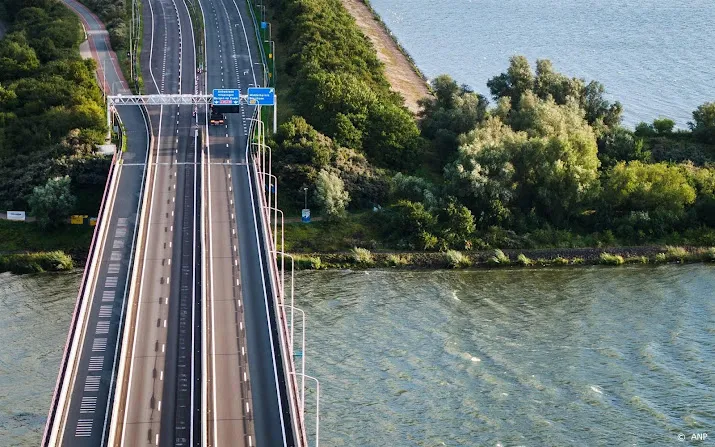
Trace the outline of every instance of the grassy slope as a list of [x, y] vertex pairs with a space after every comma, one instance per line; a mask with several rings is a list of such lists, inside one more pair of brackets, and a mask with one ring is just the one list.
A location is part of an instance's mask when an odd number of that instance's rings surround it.
[[93, 227], [76, 225], [68, 225], [52, 231], [42, 230], [33, 223], [15, 222], [0, 220], [0, 252], [39, 251], [46, 251], [61, 250], [72, 253], [86, 252], [92, 240]]

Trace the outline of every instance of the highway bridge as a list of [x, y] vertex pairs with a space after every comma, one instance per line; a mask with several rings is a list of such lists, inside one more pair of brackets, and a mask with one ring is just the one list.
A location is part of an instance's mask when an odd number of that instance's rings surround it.
[[[124, 131], [126, 149], [115, 154], [76, 304], [42, 442], [43, 446], [308, 446], [308, 435], [304, 421], [305, 381], [304, 356], [300, 372], [294, 366], [294, 346], [303, 354], [305, 348], [296, 341], [291, 287], [285, 288], [286, 265], [278, 232], [277, 187], [266, 162], [265, 129], [257, 106], [245, 103], [220, 126], [208, 126], [208, 106], [213, 88], [241, 89], [264, 86], [266, 60], [253, 7], [245, 0], [143, 0], [141, 9], [143, 50], [139, 59], [146, 92], [134, 96], [123, 78], [102, 23], [77, 0], [62, 0], [81, 17], [107, 98], [108, 109]], [[187, 3], [198, 7], [202, 14], [190, 14]], [[318, 421], [311, 438], [318, 445]], [[204, 21], [198, 28], [192, 20]]]

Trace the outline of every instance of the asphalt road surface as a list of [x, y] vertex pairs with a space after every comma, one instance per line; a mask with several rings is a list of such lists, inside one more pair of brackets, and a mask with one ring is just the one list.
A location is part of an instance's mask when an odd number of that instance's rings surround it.
[[[130, 446], [148, 445], [173, 446], [199, 445], [195, 422], [201, 421], [194, 408], [201, 399], [191, 375], [194, 369], [193, 302], [200, 293], [197, 275], [199, 187], [196, 165], [198, 149], [195, 136], [196, 128], [191, 106], [161, 106], [150, 111], [156, 144], [153, 161], [155, 168], [152, 179], [146, 238], [140, 269], [136, 318], [128, 324], [133, 324], [130, 362], [121, 431], [121, 445]], [[193, 31], [185, 4], [180, 0], [151, 0], [143, 3], [144, 35], [142, 62], [147, 93], [193, 93], [195, 82], [195, 61]]]
[[[97, 249], [99, 266], [94, 291], [88, 304], [88, 317], [85, 336], [81, 344], [74, 380], [70, 385], [70, 399], [68, 412], [63, 427], [58, 434], [59, 443], [68, 446], [98, 446], [106, 435], [115, 371], [118, 360], [117, 341], [126, 294], [128, 273], [132, 262], [132, 249], [136, 234], [136, 226], [149, 142], [146, 119], [140, 107], [119, 107], [118, 112], [127, 130], [127, 149], [116, 164], [115, 173], [118, 178], [116, 200], [105, 210], [109, 225], [106, 239]], [[91, 51], [100, 66], [104, 67], [106, 86], [112, 94], [130, 94], [114, 56], [109, 50], [107, 32], [97, 18], [83, 6], [74, 0], [65, 0], [66, 4], [80, 16], [88, 35]]]
[[[210, 403], [213, 408], [209, 421], [210, 445], [220, 446], [237, 445], [253, 431], [252, 444], [260, 446], [287, 446], [294, 445], [274, 316], [272, 295], [267, 269], [267, 259], [262, 247], [259, 217], [253, 204], [258, 204], [256, 186], [249, 173], [245, 157], [248, 131], [254, 107], [242, 106], [240, 114], [228, 114], [226, 126], [212, 126], [209, 130], [209, 176], [207, 187], [210, 193], [209, 226], [213, 241], [209, 243], [210, 282], [212, 287], [208, 296], [210, 310], [207, 321], [213, 342], [209, 350]], [[238, 0], [201, 0], [206, 27], [208, 92], [215, 88], [239, 88], [245, 95], [247, 87], [258, 86], [263, 76], [252, 19], [245, 2]]]

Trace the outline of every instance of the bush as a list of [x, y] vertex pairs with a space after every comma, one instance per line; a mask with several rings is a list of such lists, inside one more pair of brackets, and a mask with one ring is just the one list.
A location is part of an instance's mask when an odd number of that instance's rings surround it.
[[388, 266], [399, 267], [408, 265], [410, 262], [409, 255], [405, 255], [405, 256], [397, 254], [392, 254], [387, 256], [386, 263]]
[[534, 261], [529, 258], [522, 253], [520, 253], [517, 258], [517, 259], [516, 263], [523, 266], [529, 266], [533, 265]]
[[634, 257], [629, 257], [625, 259], [625, 262], [629, 264], [646, 264], [650, 261], [649, 260], [646, 256], [632, 256]]
[[355, 264], [366, 267], [374, 264], [374, 260], [372, 255], [370, 251], [364, 248], [354, 247], [351, 252], [352, 254], [352, 259]]
[[559, 256], [557, 256], [557, 257], [553, 259], [553, 264], [556, 265], [567, 265], [569, 264], [569, 260], [563, 257]]
[[701, 253], [702, 260], [706, 262], [715, 262], [715, 247], [710, 247], [706, 249]]
[[668, 261], [674, 261], [682, 263], [690, 257], [689, 253], [686, 249], [682, 247], [672, 246], [666, 246], [666, 257]]
[[488, 265], [509, 265], [511, 262], [509, 257], [500, 249], [494, 249], [494, 255], [487, 260]]
[[657, 253], [655, 256], [655, 262], [658, 263], [663, 263], [667, 262], [668, 259], [666, 253]]
[[695, 137], [704, 143], [709, 144], [715, 144], [715, 102], [710, 102], [699, 106], [693, 113], [693, 122], [689, 123]]
[[346, 208], [350, 201], [349, 195], [344, 189], [344, 183], [337, 175], [326, 170], [321, 170], [318, 174], [316, 182], [316, 200], [323, 210], [329, 219], [337, 219], [343, 216]]
[[604, 252], [600, 256], [600, 264], [605, 265], [621, 265], [625, 263], [625, 261], [623, 257], [619, 255], [615, 255]]
[[305, 269], [320, 270], [322, 262], [320, 257], [315, 256], [317, 257], [296, 256], [295, 259], [296, 268], [301, 269]]
[[582, 265], [585, 263], [585, 259], [581, 257], [575, 257], [571, 259], [572, 264], [577, 265]]
[[467, 267], [471, 266], [471, 260], [460, 252], [455, 250], [448, 250], [444, 255], [447, 265], [451, 268], [460, 268]]
[[50, 252], [44, 252], [20, 254], [16, 254], [0, 256], [0, 272], [9, 271], [16, 274], [37, 273], [48, 271], [70, 271], [74, 266], [70, 256], [61, 251], [54, 251]]
[[668, 118], [658, 118], [653, 121], [653, 128], [656, 132], [656, 133], [660, 135], [671, 134], [675, 125], [674, 121]]

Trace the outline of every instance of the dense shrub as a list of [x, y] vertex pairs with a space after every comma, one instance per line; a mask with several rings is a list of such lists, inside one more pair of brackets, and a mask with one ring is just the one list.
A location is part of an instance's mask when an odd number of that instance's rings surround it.
[[37, 273], [47, 271], [70, 271], [73, 267], [73, 263], [71, 257], [63, 252], [59, 251], [54, 251], [50, 252], [39, 252], [35, 253], [6, 255], [0, 256], [0, 272], [9, 271], [16, 274]]
[[517, 257], [516, 263], [522, 266], [528, 266], [533, 265], [534, 261], [532, 260], [522, 253], [520, 253]]
[[488, 258], [487, 263], [491, 265], [498, 265], [502, 266], [509, 265], [511, 262], [509, 256], [504, 253], [501, 249], [495, 249], [492, 257]]
[[391, 91], [381, 64], [373, 47], [339, 0], [282, 0], [276, 10], [280, 22], [279, 39], [287, 46], [286, 53], [291, 55], [285, 63], [287, 75], [295, 79], [292, 98], [296, 111], [307, 119], [316, 129], [334, 139], [341, 145], [364, 152], [370, 161], [380, 165], [401, 168], [413, 167], [423, 143], [413, 117], [405, 107], [403, 99]]
[[460, 252], [455, 250], [448, 250], [444, 255], [446, 264], [451, 268], [462, 268], [471, 266], [471, 261], [468, 256], [466, 256]]
[[368, 249], [362, 248], [354, 247], [351, 252], [353, 262], [357, 265], [364, 267], [368, 267], [374, 265], [374, 260], [372, 254]]
[[78, 49], [82, 34], [78, 18], [60, 2], [52, 0], [36, 0], [29, 2], [14, 0], [3, 0], [7, 13], [8, 35], [0, 41], [0, 161], [0, 209], [27, 209], [27, 199], [35, 186], [44, 185], [48, 178], [69, 175], [80, 184], [101, 183], [106, 176], [106, 158], [94, 154], [94, 145], [102, 141], [105, 129], [103, 101], [95, 79], [93, 61], [80, 59]]
[[623, 257], [619, 255], [615, 255], [604, 252], [600, 256], [600, 263], [606, 265], [621, 265], [625, 263], [625, 261]]

